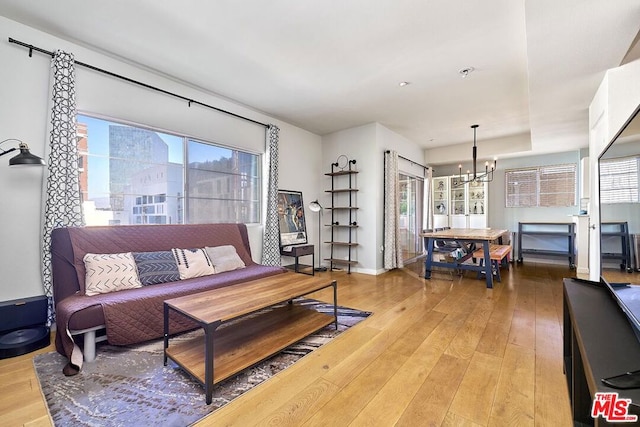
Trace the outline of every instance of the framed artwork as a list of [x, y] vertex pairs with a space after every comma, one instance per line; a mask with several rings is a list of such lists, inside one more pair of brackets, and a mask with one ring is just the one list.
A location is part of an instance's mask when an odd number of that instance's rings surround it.
[[285, 190], [278, 190], [278, 202], [277, 207], [279, 219], [280, 239], [280, 246], [287, 246], [291, 245], [304, 244], [308, 243], [306, 227], [306, 220], [303, 201], [302, 192]]

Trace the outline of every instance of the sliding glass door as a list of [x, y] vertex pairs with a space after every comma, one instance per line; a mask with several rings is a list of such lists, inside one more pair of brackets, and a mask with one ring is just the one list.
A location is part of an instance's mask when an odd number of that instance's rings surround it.
[[420, 235], [423, 221], [423, 215], [424, 179], [399, 172], [399, 179], [400, 209], [399, 224], [400, 246], [404, 263], [413, 261], [419, 256], [423, 254], [423, 248], [422, 239]]

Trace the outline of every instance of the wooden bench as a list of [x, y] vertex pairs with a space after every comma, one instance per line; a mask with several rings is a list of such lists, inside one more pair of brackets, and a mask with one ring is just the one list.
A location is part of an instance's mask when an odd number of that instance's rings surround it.
[[[495, 271], [496, 278], [499, 283], [501, 280], [500, 269], [500, 265], [505, 261], [509, 261], [511, 256], [512, 246], [510, 245], [505, 245], [491, 244], [489, 248], [490, 258], [492, 266]], [[484, 265], [484, 248], [479, 248], [473, 254], [473, 258], [480, 258], [480, 266]], [[479, 272], [478, 277], [482, 274]], [[509, 265], [505, 263], [507, 266]]]

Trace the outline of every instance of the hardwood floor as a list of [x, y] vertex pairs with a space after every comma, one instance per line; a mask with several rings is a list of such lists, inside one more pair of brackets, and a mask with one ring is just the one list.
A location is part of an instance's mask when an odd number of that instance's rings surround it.
[[[333, 272], [319, 273], [338, 279], [338, 304], [372, 312], [372, 316], [269, 380], [199, 422], [198, 426], [238, 425], [357, 426], [572, 426], [562, 362], [562, 278], [575, 275], [567, 266], [526, 263], [502, 271], [502, 280], [491, 291], [471, 271], [460, 277], [446, 270], [435, 272], [431, 280], [422, 279], [422, 263], [378, 276]], [[32, 365], [32, 354], [0, 361], [0, 424], [5, 425], [51, 426]], [[313, 296], [332, 303], [330, 290], [317, 293]]]

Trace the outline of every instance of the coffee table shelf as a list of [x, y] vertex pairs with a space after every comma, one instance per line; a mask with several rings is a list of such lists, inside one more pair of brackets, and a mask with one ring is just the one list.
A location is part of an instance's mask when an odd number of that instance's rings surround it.
[[[207, 405], [212, 403], [213, 385], [261, 361], [329, 324], [334, 323], [337, 330], [337, 281], [286, 272], [264, 278], [171, 299], [164, 301], [164, 361], [165, 367], [169, 358], [204, 385]], [[169, 318], [171, 314], [183, 316], [192, 320], [205, 331], [203, 335], [184, 341], [174, 340], [170, 346]], [[295, 303], [295, 299], [333, 286], [333, 317]]]
[[[334, 322], [333, 316], [325, 314], [293, 304], [286, 304], [255, 316], [246, 318], [218, 330], [215, 337], [214, 370], [213, 384], [224, 380], [282, 350], [312, 333]], [[167, 348], [167, 356], [173, 360], [204, 385], [205, 381], [205, 336], [202, 334], [190, 340], [178, 343]]]

